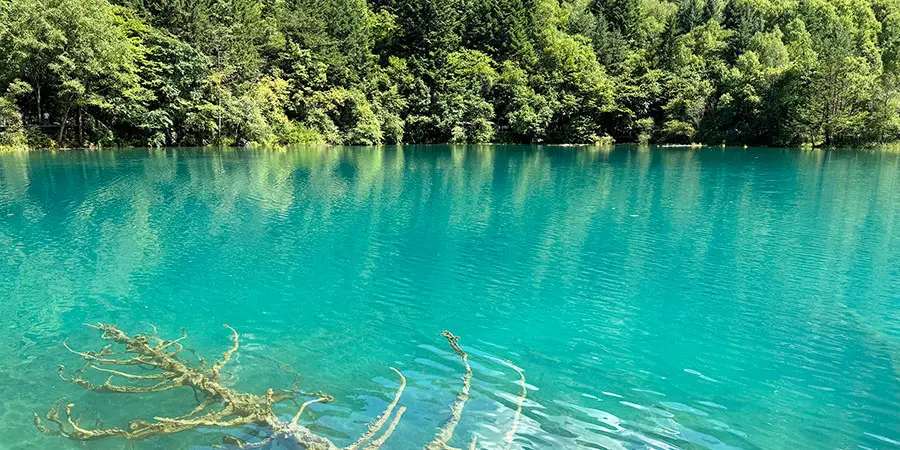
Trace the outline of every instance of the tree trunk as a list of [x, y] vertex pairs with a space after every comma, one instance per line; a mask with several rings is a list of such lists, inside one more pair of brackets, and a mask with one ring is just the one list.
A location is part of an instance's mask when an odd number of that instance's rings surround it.
[[78, 132], [79, 138], [78, 143], [79, 147], [83, 147], [83, 141], [84, 143], [83, 137], [82, 116], [82, 109], [83, 108], [79, 107], [78, 112]]
[[62, 146], [62, 145], [66, 123], [67, 122], [70, 109], [70, 106], [66, 106], [60, 126], [57, 142], [58, 145]]
[[37, 111], [37, 124], [43, 124], [43, 120], [41, 104], [41, 87], [40, 83], [36, 83], [36, 89]]
[[[217, 96], [218, 115], [216, 135], [217, 145], [221, 145], [222, 119], [222, 111], [221, 107], [222, 103], [222, 92], [221, 83], [221, 78], [218, 83]], [[221, 56], [220, 58], [221, 49], [217, 47], [217, 69], [219, 72], [219, 76], [221, 76]]]

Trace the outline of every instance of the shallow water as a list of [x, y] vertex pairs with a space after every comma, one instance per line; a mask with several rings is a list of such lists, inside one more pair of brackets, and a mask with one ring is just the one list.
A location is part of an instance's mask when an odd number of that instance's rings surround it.
[[[335, 403], [311, 405], [303, 421], [341, 446], [353, 442], [390, 399], [398, 382], [388, 366], [400, 368], [410, 381], [402, 402], [409, 409], [385, 449], [421, 448], [443, 421], [461, 383], [462, 365], [439, 335], [444, 328], [458, 334], [474, 368], [472, 395], [451, 445], [465, 446], [477, 435], [480, 449], [505, 448], [519, 393], [518, 374], [492, 358], [510, 360], [524, 371], [529, 390], [512, 448], [549, 449], [576, 448], [898, 448], [900, 439], [900, 156], [879, 153], [761, 149], [593, 149], [510, 147], [317, 148], [282, 151], [185, 149], [7, 154], [0, 159], [0, 449], [131, 449], [123, 440], [76, 443], [39, 434], [31, 424], [33, 410], [43, 412], [60, 397], [75, 402], [84, 426], [122, 426], [133, 418], [183, 414], [193, 406], [191, 391], [136, 395], [86, 393], [56, 378], [57, 364], [77, 367], [78, 359], [62, 347], [63, 338], [78, 349], [98, 348], [96, 336], [84, 323], [111, 322], [136, 333], [153, 325], [172, 337], [187, 329], [191, 346], [211, 357], [229, 347], [224, 322], [241, 332], [241, 348], [230, 365], [236, 388], [261, 393], [268, 387], [288, 387], [299, 373], [303, 388], [324, 390], [337, 397]], [[221, 430], [205, 429], [136, 443], [138, 449], [208, 448], [221, 440]], [[230, 433], [252, 441], [254, 430], [247, 428]], [[297, 408], [289, 404], [278, 410], [288, 418]]]

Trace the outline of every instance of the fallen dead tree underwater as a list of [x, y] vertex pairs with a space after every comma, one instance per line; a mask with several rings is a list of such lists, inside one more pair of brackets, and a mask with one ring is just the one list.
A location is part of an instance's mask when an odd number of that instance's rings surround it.
[[[44, 420], [35, 412], [34, 421], [37, 428], [46, 435], [63, 437], [79, 441], [112, 438], [138, 440], [205, 427], [230, 428], [254, 424], [268, 432], [268, 436], [258, 442], [248, 443], [228, 435], [223, 436], [222, 443], [239, 448], [261, 448], [273, 442], [292, 443], [308, 450], [332, 450], [341, 449], [330, 440], [316, 434], [300, 422], [303, 412], [310, 404], [331, 402], [335, 398], [322, 392], [302, 392], [296, 385], [285, 391], [268, 390], [262, 395], [240, 392], [222, 383], [223, 369], [239, 348], [239, 334], [232, 328], [225, 325], [232, 333], [232, 346], [212, 365], [181, 343], [188, 336], [182, 328], [182, 337], [172, 340], [159, 338], [155, 330], [150, 334], [129, 336], [114, 324], [88, 325], [100, 331], [101, 339], [112, 342], [97, 351], [77, 351], [64, 344], [69, 351], [82, 357], [86, 363], [67, 378], [64, 365], [59, 367], [59, 378], [85, 389], [102, 393], [156, 393], [187, 386], [193, 390], [197, 403], [191, 411], [179, 417], [155, 417], [153, 422], [133, 420], [124, 428], [85, 429], [73, 415], [74, 403], [63, 406], [61, 401], [47, 411]], [[380, 448], [395, 430], [406, 409], [400, 402], [407, 380], [400, 371], [390, 367], [398, 375], [400, 384], [391, 402], [357, 440], [342, 449], [351, 450], [375, 450]], [[459, 337], [445, 330], [443, 335], [464, 365], [463, 386], [450, 408], [450, 417], [438, 431], [432, 441], [425, 445], [425, 450], [442, 450], [453, 449], [449, 444], [469, 396], [472, 374], [467, 353], [458, 346]], [[512, 427], [505, 437], [506, 448], [512, 444], [527, 391], [524, 376], [518, 368], [508, 362], [496, 360], [519, 373], [521, 389]], [[308, 397], [289, 421], [282, 421], [272, 409], [274, 404]], [[89, 369], [109, 375], [104, 384], [95, 384], [81, 377]], [[125, 371], [128, 366], [152, 369], [145, 374], [137, 374]], [[139, 384], [113, 384], [116, 377]], [[475, 449], [477, 442], [473, 437], [468, 449]], [[114, 351], [113, 346], [124, 346], [124, 351]], [[193, 358], [181, 357], [184, 351], [192, 354]]]

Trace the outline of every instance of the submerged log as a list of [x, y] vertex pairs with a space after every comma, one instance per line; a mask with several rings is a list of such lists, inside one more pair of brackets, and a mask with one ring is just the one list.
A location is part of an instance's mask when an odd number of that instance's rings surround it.
[[[105, 393], [155, 393], [183, 387], [192, 388], [197, 404], [192, 410], [178, 417], [154, 417], [153, 421], [133, 420], [123, 428], [84, 429], [73, 416], [74, 403], [63, 405], [62, 401], [51, 407], [43, 417], [34, 413], [34, 424], [43, 434], [83, 441], [110, 438], [140, 440], [155, 436], [172, 434], [203, 427], [232, 428], [251, 424], [263, 428], [268, 435], [260, 441], [251, 443], [226, 435], [222, 443], [240, 448], [259, 448], [276, 441], [295, 444], [307, 450], [336, 450], [341, 448], [325, 437], [316, 434], [300, 422], [303, 413], [310, 404], [331, 402], [335, 398], [323, 392], [303, 392], [296, 387], [282, 391], [269, 390], [263, 395], [240, 392], [222, 383], [222, 371], [239, 348], [239, 335], [235, 329], [224, 325], [231, 333], [232, 346], [211, 365], [202, 357], [182, 345], [188, 334], [182, 329], [182, 337], [170, 340], [158, 337], [155, 329], [151, 334], [130, 336], [113, 324], [89, 325], [101, 332], [100, 338], [111, 343], [96, 351], [76, 351], [64, 342], [66, 348], [83, 359], [85, 364], [67, 377], [65, 366], [59, 365], [58, 375], [63, 380], [90, 391]], [[407, 380], [399, 370], [390, 367], [398, 376], [399, 386], [391, 402], [358, 439], [343, 449], [350, 450], [377, 450], [387, 441], [396, 428], [406, 410], [400, 403]], [[424, 447], [429, 450], [453, 449], [448, 444], [460, 419], [470, 391], [472, 374], [467, 353], [458, 346], [459, 337], [445, 330], [443, 335], [464, 365], [463, 386], [450, 408], [450, 417], [437, 432], [434, 439]], [[306, 398], [290, 421], [283, 421], [271, 410], [274, 404], [297, 399]], [[507, 445], [511, 443], [518, 422], [525, 391], [524, 375], [513, 365], [503, 362], [516, 370], [521, 376], [522, 391], [512, 430], [506, 435]], [[95, 384], [81, 377], [86, 371], [97, 371], [109, 376], [103, 384]], [[128, 370], [135, 367], [150, 369], [138, 374]], [[128, 383], [145, 383], [149, 380], [155, 383], [146, 386]], [[183, 352], [192, 352], [193, 358], [181, 356]], [[474, 449], [477, 442], [473, 439], [469, 448]]]

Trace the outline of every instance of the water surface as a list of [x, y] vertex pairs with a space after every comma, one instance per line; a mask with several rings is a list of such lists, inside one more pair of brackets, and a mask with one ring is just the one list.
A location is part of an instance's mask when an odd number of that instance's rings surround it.
[[[398, 383], [388, 365], [407, 375], [406, 415], [385, 449], [419, 449], [442, 423], [460, 385], [462, 365], [439, 335], [446, 328], [461, 336], [474, 370], [472, 397], [451, 445], [464, 447], [476, 435], [481, 449], [506, 448], [504, 437], [512, 425], [519, 386], [516, 372], [492, 359], [510, 360], [527, 375], [528, 397], [512, 448], [687, 448], [898, 448], [900, 439], [900, 156], [880, 153], [762, 149], [594, 149], [513, 147], [309, 148], [283, 151], [185, 149], [5, 154], [0, 161], [0, 449], [131, 449], [126, 441], [97, 441], [81, 444], [41, 435], [31, 426], [32, 414], [63, 398], [76, 403], [84, 426], [124, 426], [130, 419], [181, 415], [193, 407], [190, 390], [131, 396], [87, 393], [56, 378], [57, 364], [78, 367], [78, 359], [62, 347], [63, 338], [78, 349], [98, 348], [96, 336], [84, 323], [111, 322], [134, 332], [146, 332], [152, 324], [173, 337], [186, 328], [191, 346], [211, 357], [229, 347], [224, 322], [240, 331], [242, 347], [230, 365], [235, 388], [255, 392], [289, 386], [299, 373], [303, 389], [324, 390], [338, 398], [333, 404], [311, 406], [303, 421], [341, 446], [353, 442], [390, 399]], [[222, 431], [206, 429], [135, 443], [137, 449], [207, 448], [221, 441]], [[231, 433], [253, 441], [251, 428]], [[289, 404], [278, 410], [288, 418], [297, 408]]]

